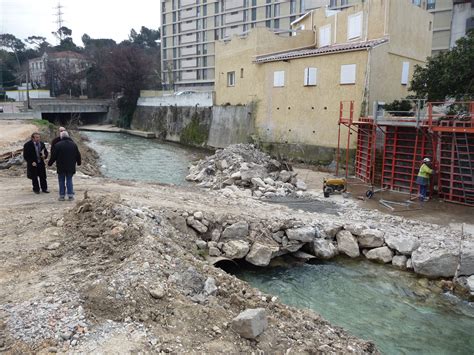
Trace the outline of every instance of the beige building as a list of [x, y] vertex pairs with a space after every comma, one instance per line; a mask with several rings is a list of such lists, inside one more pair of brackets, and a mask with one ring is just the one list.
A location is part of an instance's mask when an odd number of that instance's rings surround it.
[[369, 0], [336, 10], [320, 9], [310, 12], [293, 23], [294, 28], [306, 28], [292, 38], [282, 38], [265, 29], [252, 30], [247, 37], [235, 37], [229, 42], [222, 41], [216, 44], [216, 104], [221, 105], [229, 104], [233, 105], [255, 103], [255, 123], [258, 139], [275, 150], [282, 148], [286, 155], [302, 157], [314, 161], [332, 161], [338, 137], [337, 133], [341, 101], [355, 101], [354, 115], [369, 115], [373, 101], [390, 101], [408, 96], [408, 86], [416, 64], [423, 64], [431, 52], [432, 27], [433, 15], [411, 4], [410, 0]]
[[351, 1], [348, 0], [204, 0], [161, 0], [162, 20], [161, 30], [162, 38], [162, 75], [164, 83], [172, 90], [199, 89], [213, 89], [215, 74], [215, 41], [229, 38], [234, 35], [246, 33], [256, 27], [265, 27], [283, 35], [289, 36], [290, 23], [294, 21], [308, 10], [323, 6], [328, 6], [331, 2], [335, 7]]
[[[46, 52], [40, 57], [34, 58], [29, 60], [29, 66], [30, 82], [33, 88], [45, 88], [48, 82], [47, 73], [48, 75], [48, 68], [51, 69], [51, 66], [59, 67], [70, 74], [77, 74], [85, 71], [90, 66], [91, 62], [85, 56], [80, 53], [69, 51], [64, 51], [60, 52]], [[86, 85], [85, 78], [80, 85], [85, 89]], [[50, 77], [48, 81], [51, 81]]]

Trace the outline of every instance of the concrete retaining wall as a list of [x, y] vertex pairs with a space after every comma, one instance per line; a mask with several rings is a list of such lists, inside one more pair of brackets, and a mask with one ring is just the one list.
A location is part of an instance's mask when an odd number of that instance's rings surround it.
[[23, 113], [0, 113], [0, 120], [24, 120], [41, 119], [41, 113], [39, 112], [25, 112]]
[[250, 106], [228, 106], [206, 107], [197, 106], [191, 107], [165, 106], [138, 106], [135, 112], [131, 125], [132, 129], [144, 131], [154, 132], [156, 136], [166, 140], [194, 146], [205, 146], [217, 148], [225, 147], [230, 144], [237, 143], [248, 142], [251, 134], [253, 133], [253, 123], [252, 110]]
[[212, 117], [211, 128], [209, 134], [208, 145], [217, 148], [224, 148], [230, 144], [241, 143], [245, 143], [249, 142], [250, 136], [254, 131], [254, 119], [252, 113], [252, 106], [214, 106], [212, 109]]
[[151, 106], [155, 107], [164, 106], [175, 106], [184, 107], [193, 106], [208, 107], [212, 107], [214, 102], [214, 96], [213, 92], [197, 92], [195, 93], [191, 93], [179, 95], [172, 95], [156, 97], [140, 97], [137, 104], [139, 106]]

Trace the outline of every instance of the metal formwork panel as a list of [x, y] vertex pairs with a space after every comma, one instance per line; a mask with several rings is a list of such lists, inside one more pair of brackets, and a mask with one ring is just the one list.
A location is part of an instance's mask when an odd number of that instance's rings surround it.
[[447, 201], [474, 206], [474, 134], [462, 132], [440, 132], [440, 142], [439, 149], [440, 153], [438, 178], [439, 184], [439, 195]]
[[425, 157], [435, 158], [433, 152], [434, 141], [432, 137], [425, 128], [421, 128], [401, 126], [385, 126], [385, 139], [383, 152], [382, 175], [381, 181], [383, 188], [388, 188], [392, 190], [414, 194], [419, 190], [416, 184], [416, 178], [421, 160]]
[[357, 147], [355, 161], [355, 176], [363, 181], [368, 183], [373, 181], [373, 169], [375, 149], [374, 145], [375, 143], [375, 125], [368, 123], [363, 123], [358, 125], [357, 140]]

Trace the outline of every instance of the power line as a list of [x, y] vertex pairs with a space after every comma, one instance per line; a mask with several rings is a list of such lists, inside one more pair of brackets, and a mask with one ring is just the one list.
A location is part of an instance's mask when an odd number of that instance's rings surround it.
[[[63, 27], [64, 20], [63, 19], [64, 12], [61, 10], [65, 7], [63, 6], [62, 6], [60, 1], [58, 1], [57, 6], [53, 9], [55, 9], [55, 11], [54, 15], [56, 16], [56, 20], [55, 22], [57, 26], [57, 30], [58, 30]], [[62, 34], [58, 34], [61, 36], [62, 37]], [[63, 39], [61, 38], [60, 38], [61, 41]]]

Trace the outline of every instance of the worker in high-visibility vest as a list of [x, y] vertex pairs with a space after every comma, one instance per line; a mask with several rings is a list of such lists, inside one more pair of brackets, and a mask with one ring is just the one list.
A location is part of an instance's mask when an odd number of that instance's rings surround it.
[[427, 193], [428, 187], [430, 184], [430, 175], [432, 175], [434, 171], [432, 168], [431, 164], [431, 160], [428, 158], [424, 158], [417, 177], [416, 182], [419, 186], [419, 197], [420, 201], [428, 201]]

